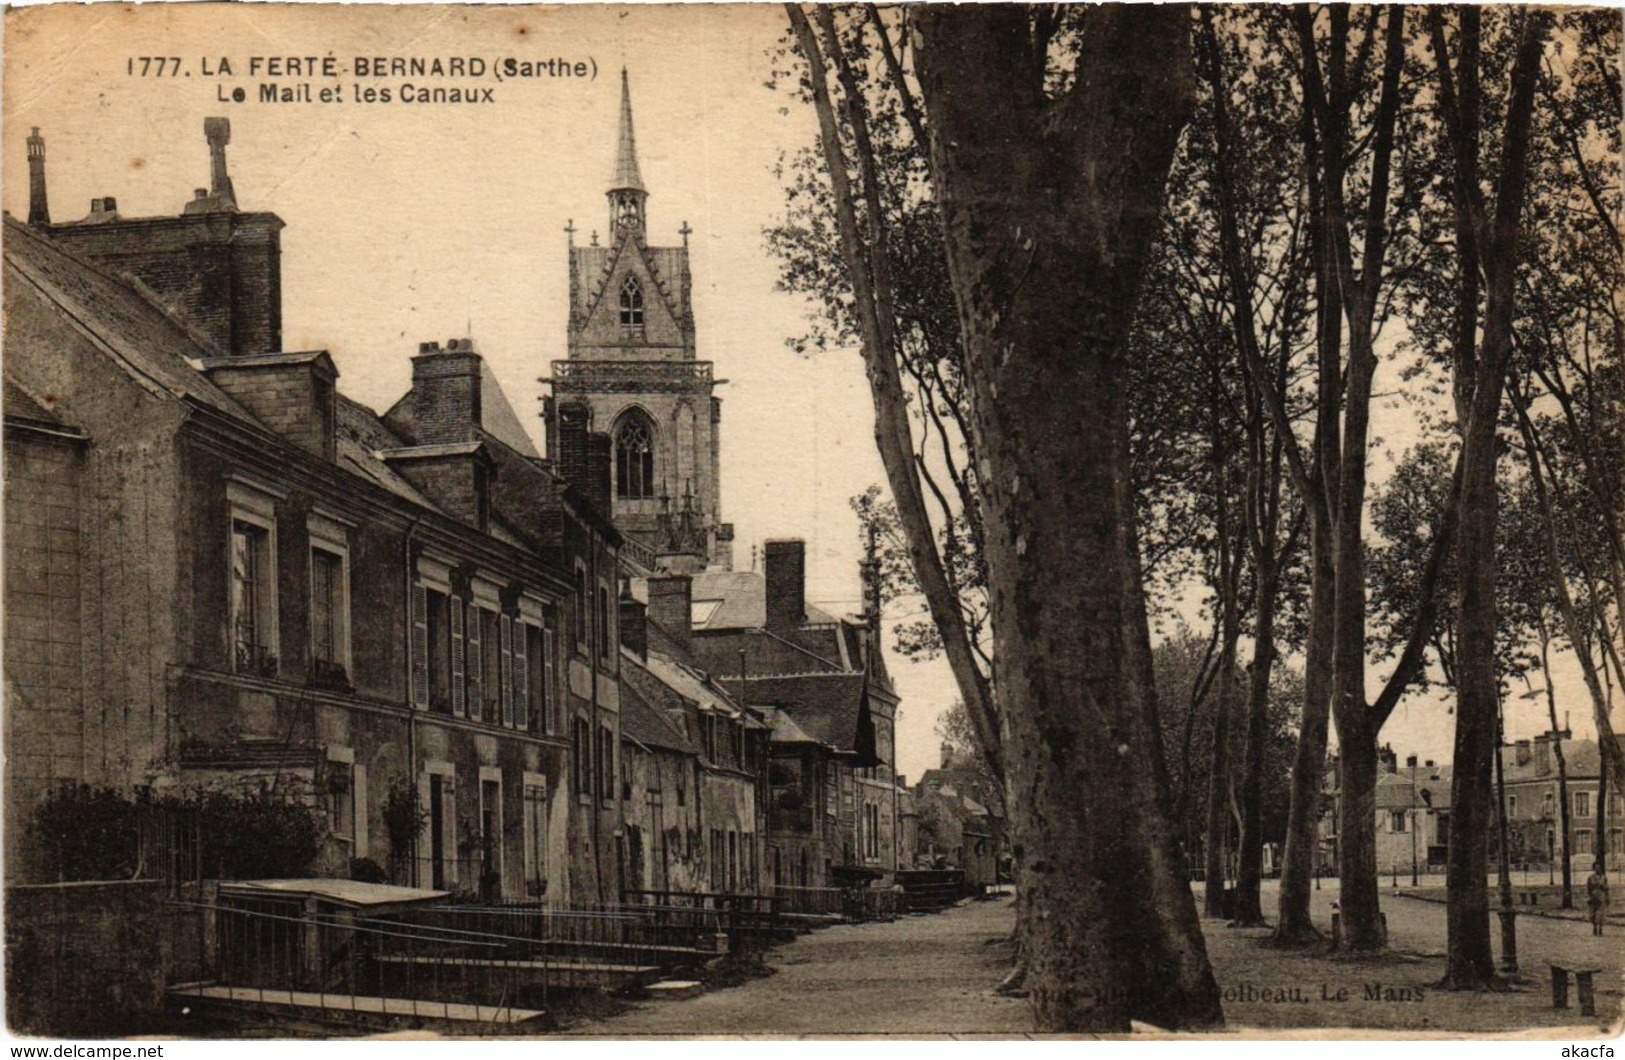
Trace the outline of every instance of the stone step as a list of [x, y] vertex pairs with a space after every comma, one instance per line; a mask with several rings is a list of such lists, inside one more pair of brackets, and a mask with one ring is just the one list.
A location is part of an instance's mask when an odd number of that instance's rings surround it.
[[404, 1027], [439, 1030], [460, 1034], [521, 1033], [548, 1029], [546, 1014], [539, 1010], [467, 1003], [212, 984], [175, 987], [168, 992], [171, 1003], [182, 1007], [183, 1014], [189, 1007], [235, 1010], [235, 1016], [250, 1014], [333, 1023], [351, 1023], [374, 1027]]
[[691, 998], [704, 992], [704, 983], [692, 980], [663, 980], [648, 985], [646, 989], [649, 999], [654, 1000], [667, 1001]]

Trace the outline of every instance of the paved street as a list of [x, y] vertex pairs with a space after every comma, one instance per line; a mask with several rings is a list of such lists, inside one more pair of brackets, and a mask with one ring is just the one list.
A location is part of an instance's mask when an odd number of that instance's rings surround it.
[[1012, 903], [1006, 899], [995, 902], [973, 902], [934, 916], [908, 917], [893, 922], [829, 927], [775, 948], [767, 957], [777, 974], [733, 988], [718, 990], [687, 1000], [644, 1003], [623, 1016], [573, 1028], [572, 1033], [592, 1035], [775, 1035], [894, 1034], [918, 1037], [980, 1032], [1016, 1036], [1032, 1027], [1026, 1001], [995, 996], [991, 990], [1009, 970], [1007, 937], [1012, 925]]
[[[1377, 959], [1336, 958], [1276, 950], [1260, 945], [1268, 930], [1236, 930], [1214, 921], [1203, 922], [1211, 957], [1222, 988], [1231, 1029], [1348, 1028], [1440, 1033], [1573, 1027], [1581, 1035], [1620, 1008], [1625, 931], [1595, 940], [1584, 922], [1520, 916], [1519, 943], [1526, 980], [1503, 994], [1457, 994], [1433, 989], [1444, 969], [1445, 908], [1443, 904], [1383, 894], [1394, 952]], [[826, 929], [777, 948], [768, 956], [776, 975], [688, 1000], [640, 1003], [623, 1015], [572, 1028], [572, 1033], [598, 1036], [899, 1034], [908, 1036], [1019, 1035], [1031, 1029], [1026, 1003], [991, 993], [1006, 971], [1008, 950], [1001, 942], [1010, 928], [1013, 906], [1007, 901], [969, 903], [937, 916]], [[1572, 1007], [1566, 1015], [1551, 1010], [1547, 959], [1604, 970], [1597, 976], [1599, 1021], [1583, 1021]], [[1316, 922], [1327, 926], [1336, 889], [1328, 886], [1315, 895]], [[1271, 883], [1264, 904], [1272, 914], [1276, 897]]]

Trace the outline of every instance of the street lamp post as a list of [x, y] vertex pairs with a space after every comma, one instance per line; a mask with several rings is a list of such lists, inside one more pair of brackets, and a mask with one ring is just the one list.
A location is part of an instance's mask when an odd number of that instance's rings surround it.
[[1411, 884], [1413, 888], [1419, 887], [1418, 866], [1417, 862], [1418, 854], [1417, 827], [1418, 822], [1417, 809], [1413, 806], [1411, 810], [1411, 831], [1412, 877]]

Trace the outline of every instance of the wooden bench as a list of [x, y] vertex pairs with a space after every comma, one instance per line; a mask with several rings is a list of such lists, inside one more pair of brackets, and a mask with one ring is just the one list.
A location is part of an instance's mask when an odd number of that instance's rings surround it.
[[1563, 1010], [1568, 1008], [1568, 997], [1569, 979], [1572, 974], [1576, 981], [1580, 1013], [1585, 1016], [1595, 1016], [1594, 976], [1599, 969], [1593, 968], [1571, 968], [1549, 963], [1551, 969], [1553, 1005], [1554, 1009]]

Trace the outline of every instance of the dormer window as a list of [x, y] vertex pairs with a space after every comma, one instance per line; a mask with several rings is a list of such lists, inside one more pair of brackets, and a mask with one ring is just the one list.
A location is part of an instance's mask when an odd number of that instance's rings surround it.
[[641, 286], [635, 276], [628, 275], [621, 288], [619, 300], [620, 316], [620, 323], [623, 328], [642, 328], [644, 321], [644, 304]]

